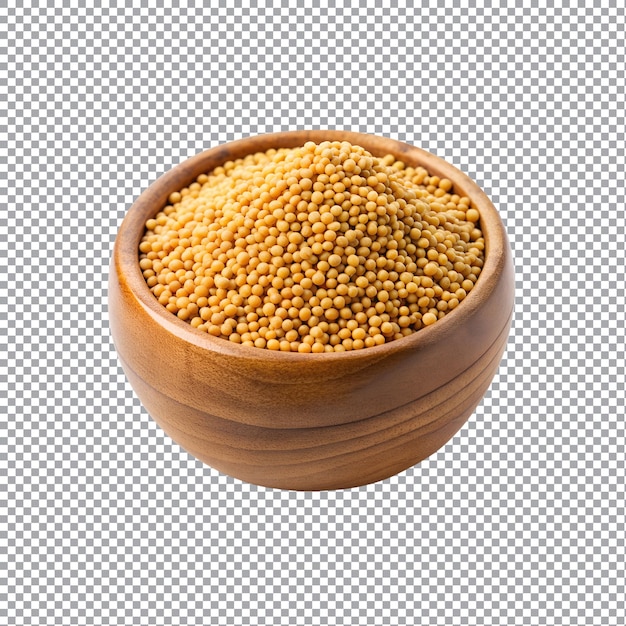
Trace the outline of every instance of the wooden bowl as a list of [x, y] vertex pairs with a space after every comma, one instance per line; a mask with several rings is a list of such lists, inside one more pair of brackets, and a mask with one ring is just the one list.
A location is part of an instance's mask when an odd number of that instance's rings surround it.
[[[110, 270], [109, 309], [112, 335], [126, 375], [145, 408], [170, 437], [197, 458], [220, 471], [250, 483], [285, 489], [312, 490], [347, 488], [385, 479], [421, 461], [445, 444], [466, 421], [481, 400], [497, 369], [508, 338], [513, 306], [514, 280], [511, 253], [502, 221], [489, 199], [470, 178], [443, 160], [416, 147], [390, 139], [350, 132], [317, 130], [288, 132], [251, 137], [223, 145], [192, 157], [159, 178], [136, 200], [122, 223], [115, 244]], [[160, 305], [145, 283], [138, 261], [138, 248], [146, 221], [166, 205], [168, 196], [227, 161], [272, 148], [293, 147], [326, 140], [346, 140], [380, 156], [391, 153], [409, 165], [426, 167], [430, 174], [451, 179], [456, 193], [468, 196], [479, 210], [486, 247], [484, 268], [475, 286], [461, 304], [442, 319], [402, 339], [371, 348], [340, 353], [307, 354], [278, 352], [239, 345], [192, 328]]]

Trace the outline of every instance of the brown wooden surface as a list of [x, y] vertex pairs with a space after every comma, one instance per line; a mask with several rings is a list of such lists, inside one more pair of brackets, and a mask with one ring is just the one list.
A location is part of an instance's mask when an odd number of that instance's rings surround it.
[[[349, 487], [386, 478], [420, 461], [441, 447], [469, 417], [488, 388], [506, 345], [512, 312], [514, 281], [510, 249], [500, 217], [486, 195], [465, 175], [431, 153], [388, 139], [339, 131], [299, 131], [244, 139], [198, 154], [158, 179], [131, 207], [119, 231], [110, 268], [109, 309], [112, 334], [126, 374], [146, 409], [168, 434], [193, 455], [221, 471], [253, 483], [292, 489], [325, 489]], [[390, 153], [412, 165], [423, 165], [430, 173], [453, 180], [456, 193], [469, 196], [480, 211], [486, 243], [486, 261], [479, 281], [460, 306], [435, 324], [401, 340], [355, 352], [314, 354], [282, 353], [236, 345], [194, 329], [165, 310], [148, 290], [138, 264], [138, 247], [146, 219], [155, 215], [165, 204], [170, 193], [192, 183], [196, 177], [229, 160], [274, 147], [295, 147], [309, 140], [317, 141], [345, 139], [379, 156]]]

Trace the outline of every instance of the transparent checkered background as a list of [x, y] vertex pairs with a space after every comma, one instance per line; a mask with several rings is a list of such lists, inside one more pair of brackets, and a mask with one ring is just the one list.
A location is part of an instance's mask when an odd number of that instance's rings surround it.
[[[301, 1], [297, 3], [190, 2], [4, 2], [0, 2], [0, 267], [1, 373], [0, 623], [15, 625], [156, 624], [379, 625], [623, 625], [625, 621], [624, 312], [625, 262], [625, 12], [619, 0], [555, 2], [371, 2]], [[337, 492], [303, 493], [259, 488], [225, 476], [191, 458], [157, 428], [135, 397], [120, 368], [108, 331], [106, 284], [110, 254], [118, 226], [132, 201], [159, 175], [200, 150], [250, 134], [322, 126], [387, 135], [424, 147], [460, 167], [481, 184], [501, 211], [510, 235], [517, 271], [516, 315], [508, 349], [492, 386], [471, 419], [448, 445], [420, 465], [378, 484]]]

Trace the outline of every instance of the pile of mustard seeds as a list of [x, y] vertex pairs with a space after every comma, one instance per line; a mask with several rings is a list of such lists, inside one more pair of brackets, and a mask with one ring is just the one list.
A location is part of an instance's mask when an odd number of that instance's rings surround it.
[[144, 278], [160, 304], [198, 330], [235, 343], [273, 350], [315, 353], [364, 349], [396, 340], [432, 324], [457, 307], [475, 285], [483, 268], [485, 244], [477, 212], [468, 198], [455, 194], [450, 180], [428, 175], [426, 169], [409, 167], [391, 155], [378, 159], [359, 146], [344, 142], [308, 143], [299, 148], [271, 150], [226, 163], [169, 197], [169, 204], [147, 223], [139, 248], [139, 262]]

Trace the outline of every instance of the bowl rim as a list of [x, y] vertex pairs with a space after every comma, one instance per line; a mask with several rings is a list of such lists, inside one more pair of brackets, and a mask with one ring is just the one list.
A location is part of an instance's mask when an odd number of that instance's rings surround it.
[[[377, 135], [348, 131], [319, 129], [306, 131], [288, 131], [255, 135], [218, 145], [188, 158], [161, 175], [142, 192], [128, 210], [121, 224], [115, 241], [111, 263], [115, 268], [118, 279], [127, 289], [144, 312], [171, 334], [197, 348], [226, 356], [254, 360], [297, 364], [312, 361], [330, 363], [361, 359], [365, 356], [380, 358], [399, 352], [416, 350], [437, 342], [453, 328], [461, 325], [477, 311], [483, 301], [490, 297], [504, 271], [509, 247], [507, 235], [500, 215], [486, 193], [466, 174], [445, 160], [419, 147], [394, 139]], [[276, 351], [241, 345], [196, 329], [170, 312], [158, 302], [146, 283], [139, 265], [139, 244], [145, 229], [145, 220], [155, 216], [166, 204], [170, 194], [193, 183], [201, 173], [206, 173], [229, 160], [274, 147], [298, 147], [311, 140], [319, 143], [326, 141], [348, 141], [373, 153], [371, 147], [375, 145], [375, 156], [383, 156], [388, 153], [428, 170], [429, 174], [452, 180], [455, 193], [469, 197], [481, 214], [481, 227], [485, 240], [485, 261], [480, 275], [473, 288], [455, 309], [433, 324], [420, 329], [405, 337], [372, 347], [342, 352], [305, 353]], [[215, 163], [207, 168], [202, 167], [206, 162]]]

